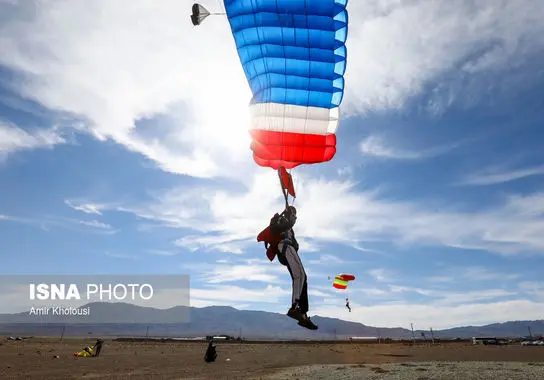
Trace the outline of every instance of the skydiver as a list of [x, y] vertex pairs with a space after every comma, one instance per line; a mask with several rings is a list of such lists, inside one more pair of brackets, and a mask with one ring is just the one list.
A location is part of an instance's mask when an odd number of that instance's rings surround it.
[[307, 287], [307, 277], [302, 263], [298, 254], [299, 245], [296, 239], [293, 227], [296, 222], [296, 208], [293, 206], [288, 206], [282, 214], [270, 225], [271, 233], [279, 235], [281, 239], [277, 247], [278, 262], [287, 267], [292, 279], [292, 304], [287, 313], [288, 316], [297, 320], [300, 326], [313, 330], [317, 330], [318, 326], [313, 323], [307, 313], [309, 309], [309, 305]]
[[346, 300], [346, 307], [348, 308], [349, 312], [351, 312], [351, 308], [349, 303], [349, 299], [347, 297]]

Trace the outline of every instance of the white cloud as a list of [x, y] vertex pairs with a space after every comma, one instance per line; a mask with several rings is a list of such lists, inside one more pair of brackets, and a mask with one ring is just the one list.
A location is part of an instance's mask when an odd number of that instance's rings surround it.
[[533, 291], [531, 292], [537, 291], [544, 290], [544, 282], [534, 281], [524, 281], [519, 284], [520, 289], [522, 289], [528, 291]]
[[377, 281], [382, 282], [387, 281], [391, 281], [393, 276], [394, 275], [387, 270], [382, 268], [376, 268], [378, 269], [373, 269], [368, 271], [368, 274], [373, 277]]
[[236, 286], [219, 285], [207, 288], [199, 288], [191, 289], [191, 299], [195, 298], [196, 299], [213, 301], [215, 305], [228, 305], [237, 304], [241, 302], [249, 302], [253, 303], [257, 302], [264, 303], [278, 303], [283, 299], [291, 294], [290, 291], [284, 290], [278, 286], [267, 285], [266, 287], [249, 289]]
[[79, 223], [88, 226], [103, 229], [112, 229], [112, 226], [96, 220], [93, 220], [89, 221], [79, 221]]
[[448, 268], [441, 270], [441, 275], [427, 277], [425, 280], [432, 283], [447, 283], [456, 282], [469, 283], [487, 281], [498, 281], [496, 280], [505, 281], [514, 280], [523, 276], [519, 273], [510, 273], [503, 271], [490, 270], [489, 268], [480, 266], [459, 267], [454, 265], [448, 265]]
[[346, 260], [342, 259], [335, 255], [329, 254], [320, 254], [318, 258], [314, 259], [310, 259], [306, 261], [309, 264], [316, 264], [329, 266], [333, 265], [346, 264], [347, 262]]
[[337, 296], [323, 299], [312, 298], [311, 314], [340, 318], [373, 326], [409, 326], [412, 321], [416, 328], [427, 328], [431, 326], [436, 329], [470, 325], [485, 324], [513, 320], [541, 319], [543, 311], [544, 285], [540, 282], [525, 281], [511, 289], [497, 289], [475, 288], [462, 291], [452, 290], [423, 289], [407, 285], [384, 284], [379, 287], [362, 286], [358, 284], [350, 288], [349, 295], [352, 313], [345, 313], [341, 299]]
[[[238, 58], [226, 17], [210, 17], [200, 27], [193, 27], [188, 18], [190, 3], [170, 0], [157, 5], [143, 0], [133, 0], [130, 7], [118, 2], [74, 0], [50, 2], [21, 2], [14, 7], [1, 5], [6, 14], [0, 39], [0, 63], [26, 75], [25, 80], [18, 83], [21, 95], [30, 98], [51, 109], [70, 112], [88, 121], [88, 131], [100, 139], [110, 139], [153, 160], [164, 170], [203, 177], [220, 175], [238, 177], [248, 170], [255, 170], [248, 147], [247, 108], [250, 92]], [[459, 69], [470, 74], [515, 66], [529, 59], [531, 52], [527, 46], [537, 49], [541, 46], [544, 27], [540, 21], [544, 12], [538, 0], [505, 1], [475, 4], [442, 0], [430, 3], [418, 1], [401, 2], [395, 1], [353, 2], [349, 3], [350, 25], [348, 44], [347, 87], [343, 109], [346, 115], [387, 107], [399, 108], [412, 96], [419, 93], [427, 82], [452, 69]], [[165, 116], [158, 125], [148, 121], [156, 115]], [[202, 2], [211, 9], [217, 9], [217, 3], [211, 0]], [[456, 95], [451, 91], [447, 102]]]
[[520, 290], [534, 297], [541, 302], [544, 302], [544, 282], [534, 281], [523, 281], [518, 285]]
[[332, 297], [330, 293], [322, 292], [322, 291], [311, 288], [309, 289], [308, 290], [308, 295], [311, 296], [317, 297], [330, 298]]
[[[298, 237], [297, 235], [297, 240], [300, 246], [304, 251], [305, 252], [322, 252], [326, 250], [326, 249], [323, 245], [316, 242], [315, 239], [304, 237]], [[327, 257], [331, 258], [335, 256], [331, 255], [325, 255], [327, 254], [321, 256], [326, 257]]]
[[49, 231], [51, 228], [56, 227], [67, 229], [74, 231], [83, 231], [101, 234], [114, 234], [119, 232], [110, 225], [95, 220], [87, 221], [76, 219], [60, 217], [42, 216], [38, 216], [33, 218], [29, 218], [6, 215], [0, 215], [0, 219], [7, 221], [26, 224], [30, 225]]
[[406, 292], [415, 293], [426, 296], [430, 296], [432, 295], [432, 291], [424, 289], [405, 286], [394, 285], [390, 284], [391, 285], [387, 285], [392, 293], [404, 293]]
[[49, 129], [44, 129], [24, 130], [10, 123], [0, 122], [0, 158], [5, 157], [12, 153], [25, 150], [30, 150], [38, 148], [50, 148], [58, 144], [66, 143], [66, 141], [55, 128]]
[[357, 289], [357, 292], [361, 291], [362, 293], [360, 294], [363, 294], [367, 296], [371, 296], [377, 298], [381, 298], [381, 297], [390, 295], [391, 292], [389, 290], [377, 288], [375, 287], [368, 287], [361, 289], [362, 290]]
[[137, 260], [137, 261], [141, 259], [141, 257], [137, 255], [132, 254], [128, 254], [121, 252], [111, 251], [106, 251], [101, 252], [106, 256], [111, 257], [117, 259], [122, 259]]
[[175, 241], [176, 245], [187, 249], [193, 252], [201, 248], [204, 248], [208, 250], [214, 250], [222, 252], [237, 254], [242, 254], [245, 247], [251, 243], [247, 239], [231, 241], [225, 241], [225, 236], [211, 236], [191, 235], [187, 235]]
[[447, 292], [442, 292], [430, 291], [428, 295], [442, 297], [434, 305], [457, 305], [470, 303], [474, 303], [480, 301], [490, 300], [517, 295], [517, 292], [500, 289], [480, 289], [461, 292], [455, 292], [451, 291]]
[[448, 290], [440, 290], [432, 288], [427, 289], [406, 285], [382, 284], [378, 287], [371, 287], [362, 285], [358, 283], [349, 286], [350, 299], [356, 303], [365, 304], [395, 304], [412, 302], [415, 295], [419, 300], [423, 296], [427, 302], [425, 303], [439, 307], [441, 305], [447, 306], [481, 302], [484, 301], [497, 301], [501, 299], [530, 295], [513, 290], [495, 289], [473, 289], [464, 291]]
[[455, 281], [455, 277], [453, 276], [430, 276], [432, 277], [428, 277], [426, 280], [430, 282], [441, 283], [450, 283]]
[[[530, 55], [526, 46], [538, 50], [544, 44], [539, 37], [544, 27], [539, 21], [543, 16], [544, 12], [538, 0], [483, 2], [455, 2], [444, 0], [435, 2], [417, 1], [394, 1], [350, 2], [350, 31], [348, 42], [349, 55], [345, 104], [348, 110], [362, 112], [368, 109], [395, 107], [400, 108], [409, 97], [420, 93], [427, 82], [448, 71], [455, 69], [462, 63], [461, 70], [471, 74], [488, 70], [501, 70], [510, 64], [515, 66], [527, 60]], [[452, 102], [455, 92], [453, 88], [445, 91], [448, 95], [444, 105], [433, 105], [440, 108]]]
[[337, 169], [337, 174], [341, 177], [346, 177], [348, 178], [353, 176], [353, 171], [354, 173], [353, 167], [352, 167], [348, 165], [347, 166], [341, 167]]
[[481, 280], [479, 281], [490, 280], [510, 280], [515, 279], [521, 277], [521, 274], [515, 273], [507, 273], [490, 271], [490, 270], [484, 267], [478, 267], [474, 266], [476, 267], [459, 268], [459, 275], [466, 279]]
[[65, 199], [65, 204], [74, 209], [74, 210], [81, 211], [85, 213], [90, 214], [102, 215], [100, 211], [100, 210], [103, 206], [98, 204], [84, 203], [80, 203], [76, 201], [66, 200]]
[[[301, 252], [305, 252], [307, 239], [311, 239], [312, 245], [335, 242], [357, 248], [364, 242], [374, 242], [385, 241], [406, 247], [412, 245], [444, 246], [465, 249], [482, 250], [509, 255], [520, 253], [541, 253], [544, 248], [544, 194], [539, 192], [524, 196], [512, 195], [485, 210], [472, 211], [457, 211], [451, 202], [443, 208], [428, 210], [424, 204], [406, 201], [394, 201], [381, 197], [378, 191], [359, 190], [356, 182], [310, 178], [299, 174], [297, 181], [297, 191], [300, 198], [297, 202], [298, 220], [295, 229], [301, 240]], [[234, 253], [241, 253], [248, 247], [257, 247], [255, 239], [260, 230], [265, 228], [274, 212], [281, 210], [282, 202], [277, 190], [277, 177], [273, 171], [253, 176], [244, 192], [217, 187], [177, 188], [157, 196], [151, 202], [138, 205], [112, 206], [114, 210], [133, 213], [139, 217], [156, 221], [170, 227], [190, 229], [194, 232], [179, 240], [176, 244], [190, 248], [221, 249]]]
[[[252, 177], [248, 187], [248, 193], [240, 193], [230, 192], [219, 186], [203, 186], [196, 188], [181, 187], [153, 194], [153, 201], [147, 204], [119, 206], [113, 204], [109, 205], [103, 204], [104, 209], [112, 209], [117, 211], [130, 212], [142, 218], [156, 221], [166, 226], [177, 228], [192, 229], [195, 233], [186, 235], [175, 242], [176, 245], [194, 251], [202, 248], [238, 254], [242, 253], [245, 247], [257, 244], [255, 240], [258, 233], [267, 226], [274, 212], [279, 211], [283, 208], [282, 202], [278, 202], [281, 196], [278, 187], [276, 172], [266, 171]], [[302, 237], [300, 243], [302, 249], [316, 250], [315, 244]]]
[[522, 169], [512, 170], [502, 170], [497, 167], [469, 175], [469, 176], [459, 183], [463, 185], [484, 186], [498, 184], [517, 180], [532, 176], [540, 175], [544, 175], [544, 165], [540, 165]]
[[[385, 284], [380, 288], [358, 285], [349, 287], [349, 291], [341, 291], [333, 289], [329, 286], [313, 285], [309, 288], [310, 302], [310, 315], [319, 315], [362, 323], [367, 325], [387, 327], [408, 326], [413, 322], [416, 329], [432, 327], [438, 329], [469, 325], [486, 324], [509, 320], [539, 319], [544, 311], [543, 307], [544, 285], [540, 282], [526, 282], [519, 283], [519, 291], [500, 289], [472, 289], [464, 291], [425, 289], [403, 285]], [[283, 312], [282, 306], [289, 301], [290, 289], [280, 286], [269, 286], [252, 291], [234, 286], [215, 286], [209, 289], [202, 289], [197, 292], [191, 291], [191, 296], [199, 300], [212, 300], [208, 304], [232, 306], [246, 302], [250, 308], [257, 303], [265, 302], [275, 306], [268, 311]], [[349, 296], [352, 313], [346, 313], [344, 306], [344, 299]], [[424, 301], [410, 301], [411, 294], [415, 294], [420, 298], [425, 297]]]
[[244, 264], [221, 264], [217, 265], [210, 271], [208, 271], [202, 276], [208, 283], [213, 284], [232, 282], [239, 282], [253, 281], [277, 284], [281, 283], [290, 284], [290, 278], [286, 268], [276, 263], [268, 265], [264, 264], [262, 260], [249, 260]]
[[458, 144], [453, 144], [446, 146], [409, 151], [391, 147], [387, 145], [383, 138], [378, 136], [370, 136], [361, 141], [360, 148], [361, 152], [365, 155], [388, 159], [409, 160], [418, 160], [432, 157], [447, 153], [458, 146]]
[[472, 303], [457, 305], [406, 303], [394, 303], [372, 306], [367, 306], [351, 301], [352, 313], [346, 313], [344, 308], [338, 307], [319, 306], [312, 309], [309, 314], [325, 315], [330, 317], [359, 322], [370, 326], [387, 327], [399, 327], [410, 328], [410, 323], [414, 323], [414, 329], [427, 329], [431, 327], [435, 330], [468, 325], [481, 325], [512, 320], [532, 320], [541, 319], [544, 314], [544, 303], [520, 299], [486, 303]]
[[177, 252], [169, 250], [157, 250], [153, 249], [155, 250], [148, 250], [148, 252], [155, 255], [164, 256], [173, 256], [179, 254], [179, 252]]
[[[211, 17], [202, 27], [194, 28], [186, 16], [190, 9], [190, 3], [168, 1], [159, 7], [145, 1], [138, 1], [129, 7], [107, 1], [92, 4], [77, 1], [33, 4], [20, 4], [3, 26], [0, 48], [3, 52], [0, 63], [24, 72], [28, 76], [19, 89], [22, 94], [51, 109], [70, 112], [89, 120], [89, 132], [99, 139], [109, 138], [153, 160], [164, 170], [203, 177], [221, 174], [226, 171], [220, 164], [243, 167], [249, 157], [247, 123], [247, 104], [250, 98], [250, 92], [240, 65], [226, 17]], [[157, 115], [169, 115], [159, 127], [135, 125], [136, 121]]]

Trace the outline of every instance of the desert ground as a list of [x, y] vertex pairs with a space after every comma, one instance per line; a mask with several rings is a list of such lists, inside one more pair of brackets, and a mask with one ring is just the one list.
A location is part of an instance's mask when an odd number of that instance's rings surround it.
[[94, 343], [94, 339], [67, 338], [63, 340], [48, 338], [29, 338], [22, 341], [13, 341], [0, 336], [0, 373], [2, 379], [30, 378], [35, 379], [259, 379], [410, 379], [419, 380], [442, 379], [544, 379], [544, 347], [524, 347], [518, 344], [502, 346], [474, 346], [469, 343], [410, 344], [328, 343], [305, 342], [301, 343], [282, 343], [266, 344], [217, 342], [218, 359], [212, 363], [206, 363], [203, 359], [207, 344], [203, 342], [120, 342], [106, 339], [100, 356], [96, 358], [74, 358], [72, 354]]

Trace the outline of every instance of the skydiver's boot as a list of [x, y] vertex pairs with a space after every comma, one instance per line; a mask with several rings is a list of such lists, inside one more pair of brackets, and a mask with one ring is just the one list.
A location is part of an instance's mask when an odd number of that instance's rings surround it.
[[300, 321], [303, 316], [303, 314], [300, 309], [300, 308], [297, 303], [294, 303], [288, 311], [287, 314], [290, 317], [298, 321]]
[[318, 328], [318, 326], [313, 323], [310, 318], [306, 313], [304, 313], [298, 323], [301, 326], [311, 330], [317, 330]]

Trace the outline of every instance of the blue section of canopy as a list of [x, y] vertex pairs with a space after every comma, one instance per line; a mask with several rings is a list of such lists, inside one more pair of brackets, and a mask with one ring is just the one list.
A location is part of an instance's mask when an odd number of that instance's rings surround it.
[[339, 106], [343, 98], [347, 51], [345, 46], [348, 28], [347, 0], [225, 0], [224, 4], [241, 62], [253, 94], [252, 103], [277, 103], [329, 108], [333, 108]]

